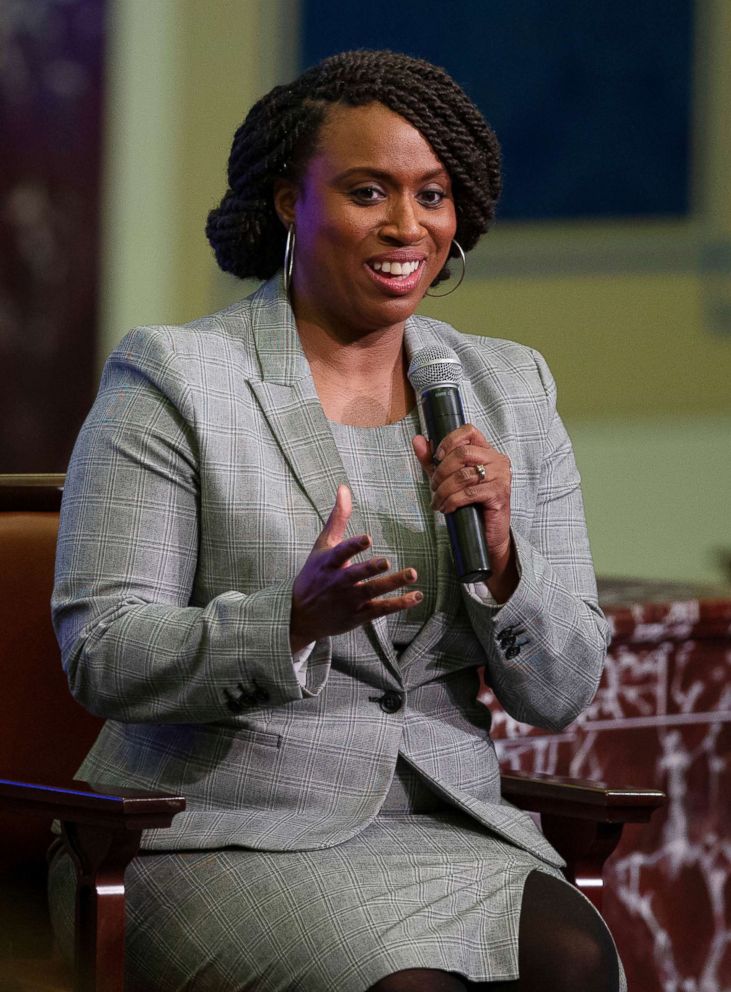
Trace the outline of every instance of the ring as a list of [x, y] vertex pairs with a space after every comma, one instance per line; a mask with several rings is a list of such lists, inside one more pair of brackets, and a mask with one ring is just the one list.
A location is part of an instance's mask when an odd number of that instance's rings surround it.
[[486, 470], [483, 464], [474, 465], [478, 475], [479, 482], [484, 482], [486, 478]]

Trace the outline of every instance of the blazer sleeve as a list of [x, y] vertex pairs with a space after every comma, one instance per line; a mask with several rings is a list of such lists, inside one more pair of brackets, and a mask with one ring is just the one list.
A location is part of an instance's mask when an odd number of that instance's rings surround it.
[[131, 332], [107, 363], [96, 402], [81, 431], [72, 456], [64, 490], [52, 606], [53, 619], [71, 692], [82, 705], [101, 717], [131, 722], [208, 722], [228, 719], [251, 706], [277, 706], [317, 694], [326, 680], [330, 662], [330, 642], [319, 642], [308, 662], [305, 686], [298, 681], [289, 644], [289, 622], [293, 576], [248, 594], [230, 588], [203, 604], [193, 605], [199, 546], [199, 440], [188, 385], [176, 370], [173, 349], [164, 345], [164, 336], [149, 328]]
[[519, 584], [509, 601], [497, 608], [464, 591], [463, 596], [472, 626], [486, 653], [486, 680], [507, 712], [519, 721], [549, 729], [562, 729], [588, 705], [597, 689], [609, 640], [609, 627], [598, 605], [596, 585], [584, 516], [579, 475], [568, 435], [556, 410], [555, 383], [542, 356], [533, 352], [546, 402], [546, 433], [535, 507], [530, 526], [521, 531], [514, 525], [512, 530], [520, 575]]

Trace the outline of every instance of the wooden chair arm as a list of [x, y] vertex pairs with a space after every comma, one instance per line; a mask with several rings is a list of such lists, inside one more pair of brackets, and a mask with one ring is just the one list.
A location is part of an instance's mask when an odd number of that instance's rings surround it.
[[10, 511], [21, 512], [36, 511], [59, 512], [65, 478], [64, 474], [35, 473], [35, 474], [0, 473], [0, 511]]
[[503, 797], [520, 808], [543, 814], [554, 815], [601, 822], [647, 822], [654, 811], [666, 802], [666, 795], [661, 790], [632, 787], [617, 787], [601, 781], [592, 781], [538, 773], [505, 772], [501, 777], [501, 789]]
[[75, 864], [77, 873], [76, 924], [76, 944], [74, 978], [74, 992], [123, 992], [124, 978], [125, 869], [137, 854], [144, 829], [169, 827], [174, 816], [185, 808], [185, 798], [166, 794], [95, 786], [77, 780], [50, 786], [0, 778], [0, 808], [15, 812], [36, 814], [59, 819], [66, 847]]
[[95, 785], [75, 780], [50, 785], [0, 778], [0, 808], [47, 816], [64, 821], [117, 830], [138, 831], [145, 829], [169, 827], [175, 815], [185, 809], [185, 798], [168, 794]]
[[540, 813], [542, 832], [566, 862], [565, 874], [601, 912], [602, 905], [604, 865], [619, 843], [625, 823], [647, 822], [654, 811], [665, 803], [666, 797], [661, 790], [611, 786], [601, 781], [589, 781], [545, 774], [512, 772], [502, 775], [502, 793], [505, 799], [522, 809]]

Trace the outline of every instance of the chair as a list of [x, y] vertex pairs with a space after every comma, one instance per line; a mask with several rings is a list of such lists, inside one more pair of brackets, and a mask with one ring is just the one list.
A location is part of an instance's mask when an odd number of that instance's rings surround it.
[[[4, 689], [0, 710], [0, 992], [123, 992], [124, 869], [138, 852], [142, 829], [168, 826], [185, 805], [184, 797], [103, 788], [73, 780], [73, 774], [102, 724], [75, 703], [68, 692], [51, 627], [49, 605], [63, 476], [0, 476], [0, 629], [2, 633], [0, 660]], [[567, 876], [599, 907], [601, 902], [603, 863], [618, 843], [624, 822], [645, 822], [665, 800], [664, 793], [650, 789], [613, 788], [605, 784], [554, 777], [511, 774], [503, 777], [503, 795], [517, 806], [540, 813], [543, 831], [568, 862]], [[77, 866], [77, 944], [73, 975], [53, 950], [45, 898], [45, 852], [50, 841], [49, 823], [58, 818], [64, 838]]]

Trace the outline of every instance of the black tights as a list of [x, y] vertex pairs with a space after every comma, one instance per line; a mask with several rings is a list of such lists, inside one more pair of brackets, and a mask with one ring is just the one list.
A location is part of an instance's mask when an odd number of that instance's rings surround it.
[[519, 931], [519, 979], [514, 981], [472, 982], [458, 975], [433, 969], [410, 969], [388, 975], [372, 986], [369, 992], [492, 992], [617, 992], [619, 980], [618, 962], [612, 939], [606, 927], [593, 910], [575, 890], [551, 876], [534, 870], [526, 880], [521, 908]]

